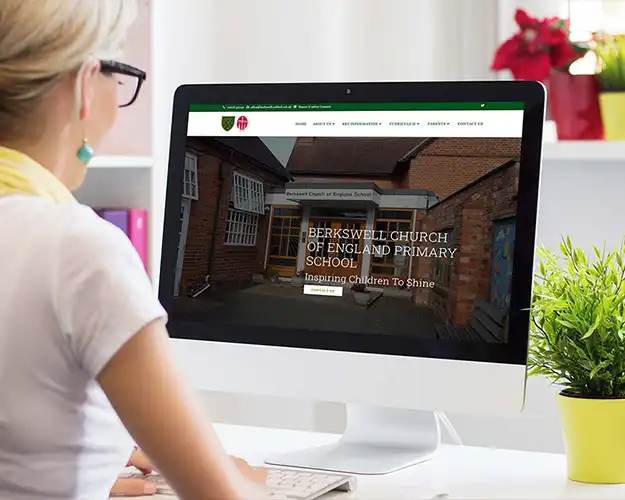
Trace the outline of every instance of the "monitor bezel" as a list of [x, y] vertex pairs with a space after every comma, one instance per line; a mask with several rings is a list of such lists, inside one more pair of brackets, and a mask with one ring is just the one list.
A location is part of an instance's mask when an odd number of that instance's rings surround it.
[[529, 311], [533, 278], [545, 104], [545, 88], [541, 83], [529, 81], [490, 81], [486, 82], [421, 82], [254, 84], [192, 84], [179, 87], [174, 96], [160, 271], [159, 300], [169, 312], [173, 297], [180, 219], [180, 203], [182, 195], [184, 161], [186, 146], [189, 108], [191, 104], [275, 104], [433, 102], [524, 102], [524, 111], [518, 192], [515, 249], [513, 261], [509, 339], [507, 343], [496, 344], [443, 340], [427, 340], [396, 336], [378, 336], [341, 332], [317, 332], [313, 335], [302, 335], [311, 332], [258, 327], [234, 328], [227, 332], [207, 332], [201, 323], [170, 318], [168, 328], [172, 338], [307, 349], [391, 355], [521, 365], [527, 363], [530, 318]]

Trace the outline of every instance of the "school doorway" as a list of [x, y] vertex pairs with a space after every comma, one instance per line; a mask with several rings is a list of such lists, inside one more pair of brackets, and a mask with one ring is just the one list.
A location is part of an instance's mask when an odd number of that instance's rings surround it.
[[490, 296], [490, 302], [499, 312], [504, 318], [509, 314], [512, 277], [513, 256], [516, 224], [515, 218], [508, 218], [493, 222], [493, 231], [491, 257]]
[[[362, 235], [366, 222], [365, 220], [338, 220], [318, 218], [310, 218], [306, 251], [305, 272], [313, 275], [348, 277], [361, 275], [362, 262], [364, 241]], [[312, 227], [316, 231], [309, 231]]]
[[300, 207], [286, 206], [277, 206], [273, 208], [271, 222], [267, 259], [266, 266], [276, 270], [280, 276], [287, 277], [291, 277], [296, 274], [297, 259], [300, 242], [300, 236], [302, 216]]

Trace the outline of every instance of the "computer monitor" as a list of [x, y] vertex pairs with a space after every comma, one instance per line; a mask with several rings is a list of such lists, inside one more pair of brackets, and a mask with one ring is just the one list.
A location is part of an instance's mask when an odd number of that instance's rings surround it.
[[523, 406], [545, 98], [544, 86], [534, 82], [500, 81], [494, 82], [254, 84], [182, 86], [175, 94], [159, 291], [181, 366], [197, 389], [347, 402], [346, 435], [335, 445], [268, 459], [268, 463], [346, 472], [384, 473], [428, 459], [439, 445], [440, 431], [435, 412], [498, 414], [519, 412]]

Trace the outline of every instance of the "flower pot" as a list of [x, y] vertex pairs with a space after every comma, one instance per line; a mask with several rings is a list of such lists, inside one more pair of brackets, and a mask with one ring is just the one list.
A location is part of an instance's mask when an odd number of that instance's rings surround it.
[[599, 95], [599, 99], [602, 117], [605, 133], [605, 139], [611, 141], [625, 141], [625, 92], [604, 92]]
[[569, 479], [585, 483], [604, 484], [621, 484], [625, 482], [625, 399], [589, 399], [567, 396], [560, 393], [558, 397], [558, 404], [561, 417], [567, 459]]
[[556, 126], [557, 135], [559, 140], [601, 140], [605, 137], [601, 113], [599, 105], [599, 88], [598, 83], [594, 75], [573, 75], [560, 71], [553, 71], [546, 82], [548, 93], [548, 103], [552, 118]]
[[303, 276], [293, 276], [291, 279], [291, 286], [296, 287], [301, 287], [304, 285], [305, 279]]
[[252, 282], [256, 284], [261, 284], [265, 282], [265, 277], [263, 274], [255, 273], [253, 274], [252, 275]]
[[371, 298], [369, 293], [367, 292], [353, 292], [353, 295], [356, 303], [361, 306], [368, 306]]

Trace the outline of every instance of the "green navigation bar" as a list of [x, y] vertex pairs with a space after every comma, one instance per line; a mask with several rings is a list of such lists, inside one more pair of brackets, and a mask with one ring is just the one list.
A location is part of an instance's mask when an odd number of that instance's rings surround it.
[[190, 105], [190, 112], [257, 112], [278, 111], [282, 112], [295, 111], [468, 111], [518, 110], [524, 110], [524, 102], [486, 102], [482, 103], [472, 102], [420, 102], [418, 103], [337, 103], [315, 104], [197, 104]]

